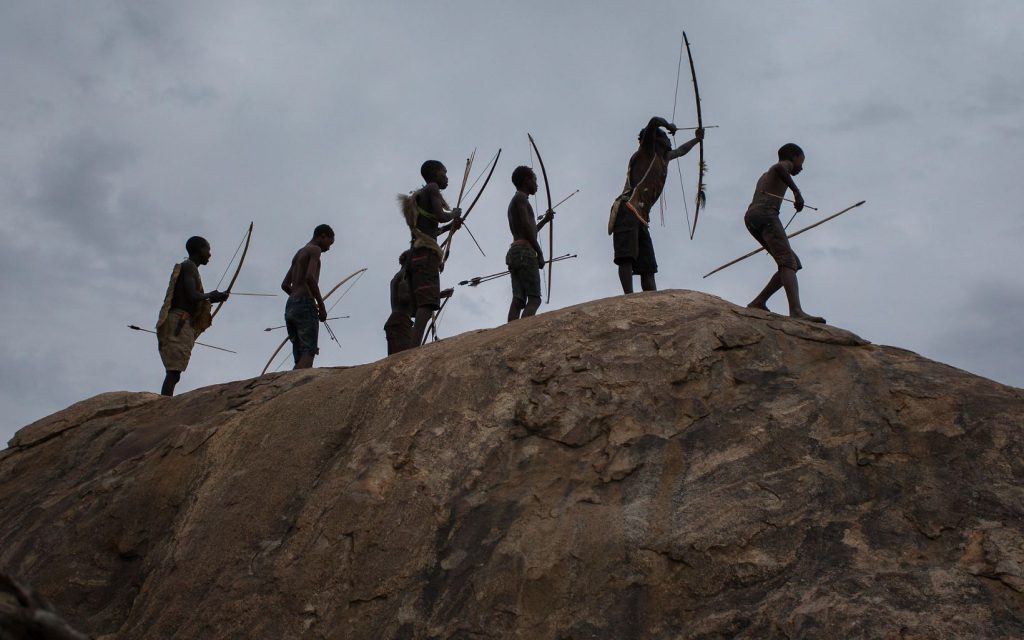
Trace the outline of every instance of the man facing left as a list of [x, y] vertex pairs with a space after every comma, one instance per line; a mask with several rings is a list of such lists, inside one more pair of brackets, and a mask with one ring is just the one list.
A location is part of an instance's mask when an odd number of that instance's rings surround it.
[[228, 299], [229, 293], [216, 291], [204, 293], [198, 267], [207, 264], [211, 257], [211, 247], [207, 240], [196, 235], [187, 240], [185, 247], [189, 257], [174, 267], [156, 327], [160, 355], [167, 373], [161, 389], [162, 395], [171, 396], [182, 372], [187, 368], [193, 346], [199, 335], [212, 324], [211, 303], [219, 303]]

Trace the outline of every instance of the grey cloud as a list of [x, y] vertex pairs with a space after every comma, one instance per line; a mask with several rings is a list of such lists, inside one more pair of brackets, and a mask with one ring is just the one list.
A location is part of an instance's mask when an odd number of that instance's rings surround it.
[[46, 153], [36, 172], [34, 192], [30, 197], [29, 206], [40, 213], [64, 224], [69, 224], [77, 234], [91, 237], [104, 236], [115, 230], [117, 222], [121, 221], [122, 215], [118, 205], [118, 196], [120, 192], [119, 174], [138, 154], [130, 144], [104, 137], [92, 131], [83, 131], [63, 138]]
[[913, 115], [910, 110], [894, 102], [871, 102], [860, 104], [837, 115], [836, 119], [832, 126], [833, 130], [844, 132], [854, 131], [865, 128], [873, 128], [900, 123], [909, 120]]
[[966, 369], [1008, 384], [1024, 387], [1024, 287], [1018, 282], [1006, 282], [977, 284], [969, 289], [963, 301], [956, 305], [956, 314], [948, 319], [953, 327], [932, 339], [930, 352], [945, 361], [954, 362]]

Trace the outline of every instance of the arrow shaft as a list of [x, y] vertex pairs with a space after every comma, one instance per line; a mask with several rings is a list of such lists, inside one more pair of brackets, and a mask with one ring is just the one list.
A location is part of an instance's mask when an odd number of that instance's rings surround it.
[[[803, 233], [835, 218], [847, 212], [864, 204], [867, 201], [861, 201], [825, 218], [817, 222], [788, 235], [787, 239], [793, 238]], [[764, 250], [763, 246], [758, 248], [717, 268], [702, 277], [705, 278], [756, 254]]]
[[[771, 197], [775, 197], [780, 199], [791, 203], [795, 203], [795, 200], [779, 195], [771, 193], [765, 191], [761, 191], [761, 194], [766, 195]], [[804, 208], [813, 210], [818, 211], [818, 208], [805, 203]]]
[[[234, 354], [237, 354], [237, 352], [232, 350], [196, 341], [194, 344]], [[139, 327], [138, 326], [129, 324], [128, 328], [138, 331], [159, 335], [157, 332]]]
[[464, 222], [463, 225], [466, 229], [474, 243], [483, 256], [486, 257], [486, 255], [469, 227]]
[[432, 333], [435, 341], [437, 340], [436, 324], [446, 305], [454, 296], [449, 296], [444, 299], [437, 311], [432, 314], [431, 322], [424, 333], [424, 335], [420, 346], [424, 345], [427, 341], [429, 335]]
[[[505, 271], [475, 278], [459, 282], [460, 285], [476, 286], [481, 283], [500, 278], [509, 275], [510, 271]], [[545, 262], [545, 264], [548, 264], [578, 257], [578, 254], [562, 254], [564, 255], [552, 259]]]
[[[270, 331], [277, 330], [282, 328], [286, 328], [287, 325], [278, 325], [280, 326], [269, 327], [264, 329], [264, 331]], [[350, 318], [349, 314], [344, 316], [340, 316], [330, 317], [326, 320], [330, 320], [345, 319]]]

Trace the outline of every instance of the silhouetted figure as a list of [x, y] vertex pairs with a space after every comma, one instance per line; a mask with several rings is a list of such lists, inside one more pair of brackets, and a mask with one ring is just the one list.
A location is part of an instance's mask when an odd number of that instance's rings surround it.
[[384, 326], [389, 356], [412, 347], [412, 329], [416, 308], [413, 302], [408, 281], [407, 262], [410, 251], [406, 250], [399, 257], [400, 268], [391, 280], [390, 288], [391, 313]]
[[675, 125], [660, 117], [653, 117], [638, 136], [639, 146], [629, 161], [625, 186], [621, 194], [612, 205], [608, 228], [608, 234], [613, 235], [614, 261], [618, 266], [618, 273], [623, 292], [627, 294], [633, 292], [632, 276], [640, 275], [642, 291], [656, 291], [657, 263], [649, 230], [650, 210], [661, 195], [665, 184], [669, 162], [686, 154], [703, 139], [704, 129], [696, 129], [695, 137], [673, 150], [668, 136], [662, 128], [674, 134], [677, 129]]
[[156, 327], [159, 351], [166, 373], [160, 393], [171, 397], [183, 371], [187, 368], [194, 345], [200, 334], [212, 324], [211, 304], [227, 300], [229, 294], [217, 291], [204, 293], [198, 266], [208, 264], [212, 254], [210, 245], [206, 239], [194, 235], [185, 242], [188, 258], [174, 267]]
[[531, 168], [519, 165], [512, 173], [511, 180], [517, 190], [509, 204], [507, 213], [509, 225], [513, 240], [506, 256], [506, 264], [509, 269], [512, 291], [512, 298], [507, 318], [508, 322], [535, 315], [541, 303], [541, 280], [539, 270], [545, 266], [543, 251], [537, 239], [537, 231], [551, 220], [553, 213], [548, 210], [538, 226], [534, 212], [529, 202], [529, 196], [536, 194], [538, 189], [537, 176]]
[[335, 234], [331, 227], [326, 224], [320, 224], [314, 230], [312, 239], [296, 253], [281, 285], [281, 289], [289, 295], [285, 310], [285, 322], [292, 347], [295, 369], [311, 368], [318, 351], [319, 323], [327, 320], [327, 311], [319, 287], [319, 281], [322, 253], [328, 251], [335, 241]]
[[428, 160], [421, 167], [421, 173], [426, 185], [409, 196], [399, 196], [402, 211], [411, 234], [411, 244], [407, 267], [411, 293], [416, 309], [412, 340], [413, 347], [422, 344], [424, 333], [434, 311], [440, 309], [440, 272], [442, 268], [443, 254], [436, 237], [441, 233], [459, 228], [461, 224], [461, 212], [460, 208], [450, 209], [441, 193], [449, 184], [446, 167], [440, 161]]
[[779, 162], [773, 165], [758, 179], [752, 201], [745, 214], [745, 225], [750, 233], [776, 261], [778, 269], [761, 292], [746, 306], [768, 311], [767, 300], [781, 288], [785, 289], [791, 317], [822, 323], [826, 319], [805, 313], [801, 306], [796, 272], [802, 268], [801, 262], [791, 247], [779, 217], [779, 210], [787, 189], [792, 189], [797, 213], [804, 208], [803, 198], [792, 177], [801, 173], [805, 158], [802, 148], [793, 143], [787, 143], [778, 150]]

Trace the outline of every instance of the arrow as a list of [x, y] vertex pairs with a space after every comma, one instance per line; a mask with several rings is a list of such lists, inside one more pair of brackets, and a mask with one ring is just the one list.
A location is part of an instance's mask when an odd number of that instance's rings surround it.
[[[787, 236], [788, 240], [839, 216], [853, 209], [862, 205], [867, 201], [861, 201], [822, 220], [797, 231]], [[725, 264], [704, 275], [703, 278], [706, 278], [711, 275], [758, 253], [764, 250], [763, 246]]]
[[[234, 354], [238, 353], [235, 351], [196, 341], [194, 344], [206, 347], [223, 351]], [[133, 330], [145, 332], [153, 334], [158, 335], [156, 331], [148, 330], [135, 325], [130, 324], [126, 326]]]
[[[510, 272], [506, 270], [502, 272], [473, 278], [459, 282], [459, 285], [467, 285], [474, 287], [482, 283], [509, 275]], [[577, 258], [578, 254], [564, 254], [564, 255], [554, 258], [545, 262], [545, 264], [570, 259]]]
[[[766, 191], [761, 191], [760, 193], [768, 196], [778, 198], [785, 201], [795, 204], [795, 200], [782, 196], [775, 194], [770, 193]], [[817, 211], [820, 210], [816, 207], [812, 206], [805, 203], [803, 206], [805, 208]]]
[[463, 222], [462, 224], [466, 229], [474, 243], [483, 256], [486, 257], [485, 253], [476, 239], [470, 228]]
[[[560, 205], [574, 196], [580, 192], [580, 189], [577, 189], [571, 193], [556, 204], [551, 207], [552, 210], [556, 209]], [[538, 222], [539, 222], [544, 218], [544, 214], [536, 217]]]
[[[264, 329], [265, 332], [276, 330], [283, 328], [286, 328], [287, 325], [279, 325], [281, 326], [269, 327]], [[345, 319], [350, 318], [349, 314], [344, 316], [339, 316], [326, 318], [328, 320]]]
[[420, 346], [425, 344], [429, 335], [433, 332], [433, 342], [438, 340], [437, 336], [436, 325], [448, 301], [452, 299], [453, 295], [449, 295], [443, 301], [437, 311], [432, 314], [431, 322], [424, 332], [424, 335]]

